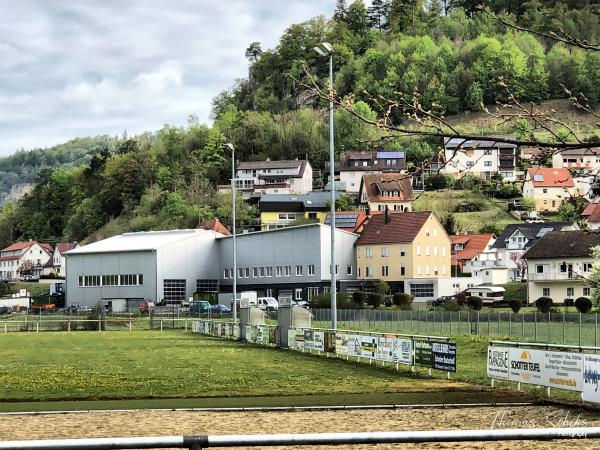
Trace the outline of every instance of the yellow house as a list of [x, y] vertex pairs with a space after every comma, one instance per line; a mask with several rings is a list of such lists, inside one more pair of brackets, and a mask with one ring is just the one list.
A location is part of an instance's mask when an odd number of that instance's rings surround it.
[[574, 182], [568, 168], [545, 168], [538, 167], [528, 169], [527, 175], [523, 187], [523, 196], [534, 198], [536, 211], [547, 211], [554, 212], [558, 210], [562, 202], [577, 194]]
[[362, 209], [368, 209], [371, 211], [384, 211], [387, 205], [389, 210], [396, 211], [412, 211], [412, 204], [414, 197], [412, 186], [412, 176], [404, 172], [388, 172], [384, 173], [367, 173], [363, 175], [359, 192], [359, 196]]
[[[373, 282], [384, 280], [389, 284], [391, 292], [406, 292], [414, 296], [416, 301], [426, 301], [434, 298], [447, 289], [451, 275], [451, 240], [442, 225], [432, 212], [393, 212], [388, 210], [383, 213], [373, 215], [365, 226], [360, 237], [356, 242], [357, 272], [358, 279]], [[440, 280], [447, 281], [440, 284]]]
[[[261, 219], [261, 230], [267, 230], [281, 228], [294, 224], [311, 222], [323, 224], [331, 206], [331, 192], [323, 191], [315, 191], [307, 194], [296, 195], [278, 194], [270, 194], [262, 195], [259, 202], [259, 207]], [[340, 192], [335, 192], [336, 200], [340, 197]]]

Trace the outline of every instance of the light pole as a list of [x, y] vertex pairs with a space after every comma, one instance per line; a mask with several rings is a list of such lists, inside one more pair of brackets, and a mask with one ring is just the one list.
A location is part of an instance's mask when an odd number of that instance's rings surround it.
[[233, 250], [233, 300], [232, 317], [234, 324], [237, 320], [237, 259], [236, 236], [236, 204], [235, 171], [235, 147], [230, 143], [226, 143], [225, 147], [231, 151], [232, 169], [231, 189], [232, 193], [232, 228]]
[[329, 56], [329, 117], [330, 171], [331, 207], [331, 218], [330, 222], [331, 232], [331, 264], [330, 268], [331, 280], [331, 317], [333, 330], [337, 330], [337, 313], [336, 290], [336, 269], [335, 246], [335, 241], [336, 225], [335, 214], [336, 210], [335, 205], [335, 175], [334, 166], [335, 162], [334, 153], [334, 140], [333, 81], [333, 49], [330, 43], [324, 42], [313, 48], [320, 56]]

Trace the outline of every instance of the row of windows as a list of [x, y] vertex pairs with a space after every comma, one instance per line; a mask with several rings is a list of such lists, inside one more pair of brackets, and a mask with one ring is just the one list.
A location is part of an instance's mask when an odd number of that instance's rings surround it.
[[134, 286], [143, 285], [143, 274], [124, 274], [120, 275], [86, 275], [78, 277], [78, 283], [79, 287], [89, 287], [112, 286]]
[[[297, 214], [295, 213], [279, 213], [278, 218], [279, 216], [279, 220], [284, 220], [293, 221], [297, 219], [301, 219], [303, 217], [302, 213]], [[308, 212], [307, 214], [307, 218], [310, 219], [317, 219], [318, 217], [316, 212]]]
[[434, 288], [433, 284], [411, 284], [410, 287], [411, 295], [416, 298], [421, 297], [434, 297]]
[[[424, 254], [429, 257], [431, 253], [435, 256], [441, 255], [442, 256], [446, 256], [447, 252], [445, 246], [441, 247], [441, 252], [438, 248], [438, 246], [434, 246], [430, 248], [428, 244], [424, 248]], [[380, 247], [381, 257], [389, 257], [390, 253], [389, 251], [389, 247], [385, 246]], [[373, 247], [365, 247], [365, 257], [369, 258], [373, 256]], [[422, 249], [420, 245], [416, 245], [416, 254], [420, 257]], [[402, 246], [400, 252], [400, 257], [405, 256], [406, 253], [404, 248]]]
[[[430, 266], [426, 264], [425, 269], [425, 275], [439, 275], [440, 271], [437, 265], [433, 265], [433, 272]], [[394, 274], [393, 273], [388, 265], [383, 265], [380, 272], [381, 276], [385, 277], [390, 276], [390, 273]], [[365, 277], [374, 277], [374, 271], [372, 267], [368, 266], [365, 269]], [[417, 264], [416, 271], [417, 275], [423, 275], [422, 266]], [[406, 276], [406, 270], [405, 266], [400, 266], [400, 276]], [[442, 264], [441, 269], [441, 274], [446, 276], [446, 266]], [[358, 276], [361, 277], [362, 275], [360, 266], [358, 269]]]
[[[263, 267], [256, 267], [250, 268], [246, 267], [237, 269], [237, 278], [248, 278], [279, 277], [288, 277], [292, 276], [292, 266], [288, 265], [286, 266], [276, 266], [275, 268], [267, 266]], [[234, 275], [234, 268], [227, 268], [223, 270], [223, 279], [233, 279]], [[304, 276], [304, 266], [296, 264], [294, 272], [296, 276]], [[308, 276], [313, 276], [316, 274], [315, 269], [315, 265], [306, 265], [306, 272]], [[347, 265], [346, 275], [350, 276], [353, 275], [353, 266]], [[336, 275], [339, 275], [339, 265], [336, 265]]]
[[[566, 288], [566, 297], [569, 298], [573, 298], [575, 295], [574, 288], [570, 287]], [[583, 296], [590, 296], [591, 294], [591, 288], [589, 287], [583, 287]], [[543, 290], [542, 295], [547, 297], [551, 295], [551, 289], [549, 288], [543, 288]]]

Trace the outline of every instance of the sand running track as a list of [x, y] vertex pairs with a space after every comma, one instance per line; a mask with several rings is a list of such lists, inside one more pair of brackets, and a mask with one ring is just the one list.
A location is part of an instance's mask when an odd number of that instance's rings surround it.
[[[209, 434], [237, 434], [376, 431], [401, 431], [441, 429], [468, 429], [491, 428], [494, 424], [509, 428], [563, 426], [600, 426], [600, 413], [541, 406], [496, 408], [492, 407], [441, 409], [363, 410], [279, 412], [218, 412], [152, 411], [71, 413], [54, 415], [0, 415], [0, 440], [40, 439], [154, 435]], [[600, 440], [563, 441], [525, 442], [521, 441], [484, 443], [454, 443], [411, 445], [354, 446], [353, 449], [416, 448], [471, 449], [543, 449], [600, 448]]]

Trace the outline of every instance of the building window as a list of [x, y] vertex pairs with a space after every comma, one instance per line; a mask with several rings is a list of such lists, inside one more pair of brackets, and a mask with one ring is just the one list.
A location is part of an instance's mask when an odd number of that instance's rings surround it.
[[253, 267], [253, 277], [256, 277], [254, 278], [258, 277], [258, 269], [257, 267]]
[[167, 303], [178, 303], [184, 300], [186, 295], [186, 279], [165, 279], [163, 283], [164, 295], [164, 301]]
[[244, 276], [244, 272], [243, 268], [238, 268], [238, 278], [243, 278]]
[[296, 290], [295, 288], [295, 300], [300, 301], [298, 300], [302, 300], [302, 290], [301, 288], [297, 288]]
[[490, 167], [492, 166], [492, 162], [490, 161], [484, 161], [484, 166], [486, 167]]
[[583, 271], [586, 272], [590, 272], [592, 269], [593, 264], [591, 263], [583, 263]]
[[400, 269], [400, 274], [401, 276], [405, 276], [406, 272], [406, 270], [405, 266], [401, 266]]
[[382, 247], [381, 248], [381, 256], [384, 257], [388, 257], [389, 255], [389, 248], [386, 246]]
[[400, 255], [401, 257], [405, 256], [405, 250], [403, 246], [400, 251]]
[[543, 288], [543, 296], [550, 296], [550, 288]]
[[417, 256], [420, 256], [421, 254], [421, 247], [422, 246], [418, 245], [416, 247], [416, 252]]
[[339, 265], [336, 264], [335, 267], [335, 274], [338, 275], [339, 271]]
[[313, 276], [315, 273], [315, 266], [313, 265], [308, 265], [308, 274], [309, 276]]
[[276, 269], [276, 277], [281, 277], [283, 272], [282, 267], [283, 266], [277, 266]]
[[214, 279], [196, 279], [196, 290], [199, 292], [219, 292], [219, 285], [218, 280]]
[[371, 267], [366, 267], [365, 269], [366, 277], [371, 277], [373, 276], [373, 272]]
[[548, 193], [548, 189], [546, 188], [544, 188], [543, 191], [544, 194]]
[[307, 296], [309, 301], [313, 299], [313, 297], [318, 295], [319, 293], [319, 288], [317, 287], [308, 287], [307, 290]]
[[425, 271], [426, 275], [429, 275], [430, 273], [430, 266], [428, 265], [425, 266]]
[[291, 266], [285, 266], [285, 276], [287, 277], [291, 276]]
[[273, 268], [271, 267], [266, 267], [266, 276], [268, 277], [272, 277], [273, 275]]
[[446, 246], [442, 247], [442, 256], [446, 256], [446, 247], [444, 247]]
[[372, 247], [366, 247], [365, 252], [365, 256], [368, 257], [372, 257]]
[[567, 293], [568, 294], [566, 294], [568, 298], [572, 298], [574, 295], [574, 288], [570, 287], [569, 287], [566, 289]]
[[433, 271], [434, 271], [434, 275], [436, 275], [437, 277], [438, 273], [438, 267], [439, 266], [435, 265]]
[[583, 295], [586, 296], [590, 296], [591, 292], [591, 288], [589, 287], [584, 287], [583, 290]]
[[347, 268], [347, 275], [350, 276], [353, 274], [353, 270], [352, 265], [348, 265]]
[[389, 274], [389, 266], [381, 266], [381, 274], [383, 277], [387, 277]]
[[280, 213], [279, 215], [279, 219], [282, 220], [286, 220], [287, 216], [288, 215], [284, 213]]
[[539, 264], [537, 265], [536, 266], [536, 273], [539, 274], [543, 274], [544, 272], [544, 266]]
[[417, 265], [417, 273], [419, 276], [422, 272], [421, 265]]
[[303, 269], [302, 265], [296, 265], [296, 276], [302, 276], [303, 274]]
[[439, 247], [435, 246], [433, 248], [433, 254], [434, 256], [438, 256], [438, 248]]
[[229, 269], [224, 269], [223, 273], [223, 277], [224, 279], [228, 279], [229, 271]]
[[245, 268], [245, 278], [250, 278], [250, 268]]
[[233, 268], [230, 268], [229, 271], [229, 278], [233, 278], [234, 274], [234, 272]]
[[318, 217], [316, 212], [308, 212], [308, 218], [312, 220], [316, 220]]
[[426, 246], [425, 247], [425, 255], [428, 256], [430, 255], [430, 249], [428, 245]]
[[432, 283], [428, 284], [411, 284], [410, 287], [411, 295], [416, 298], [421, 297], [419, 298], [428, 297], [434, 297], [434, 287]]
[[259, 270], [259, 275], [260, 277], [264, 277], [265, 275], [265, 267], [260, 267]]

